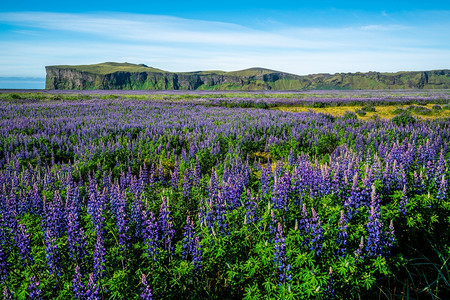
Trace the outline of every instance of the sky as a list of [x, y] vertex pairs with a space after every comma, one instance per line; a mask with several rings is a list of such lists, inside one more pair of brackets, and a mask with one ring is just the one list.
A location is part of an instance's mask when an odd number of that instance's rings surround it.
[[[0, 78], [0, 88], [16, 87], [43, 88], [43, 80], [31, 80], [35, 78], [45, 78], [45, 65], [91, 64], [109, 61], [142, 64], [173, 72], [208, 70], [238, 70], [254, 67], [262, 67], [302, 75], [317, 73], [364, 72], [371, 71], [387, 72], [444, 69], [450, 68], [450, 1], [321, 1], [197, 1], [43, 1], [21, 1], [3, 0], [0, 6]], [[13, 81], [22, 81], [27, 82], [19, 85]]]

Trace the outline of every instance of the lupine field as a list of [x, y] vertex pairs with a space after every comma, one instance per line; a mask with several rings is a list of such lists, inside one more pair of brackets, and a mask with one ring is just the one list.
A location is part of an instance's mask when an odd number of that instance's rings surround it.
[[372, 107], [401, 104], [418, 106], [429, 103], [436, 105], [436, 112], [448, 109], [450, 93], [422, 95], [379, 92], [368, 96], [349, 92], [338, 97], [319, 93], [298, 95], [252, 94], [240, 97], [233, 95], [156, 94], [152, 96], [116, 94], [0, 94], [0, 261], [0, 287], [5, 299], [356, 299], [448, 299], [450, 295], [450, 170], [450, 119], [440, 117], [424, 120], [403, 111], [392, 119], [375, 118], [361, 121], [353, 111], [341, 117], [313, 112], [294, 113], [269, 109], [278, 105], [368, 105]]

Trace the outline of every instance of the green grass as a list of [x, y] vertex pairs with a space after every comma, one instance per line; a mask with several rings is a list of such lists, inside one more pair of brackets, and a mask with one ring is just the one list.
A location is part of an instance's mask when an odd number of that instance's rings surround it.
[[50, 66], [55, 68], [70, 69], [75, 70], [81, 72], [86, 72], [96, 74], [103, 74], [101, 75], [111, 74], [117, 72], [167, 72], [162, 70], [150, 67], [143, 65], [139, 65], [128, 63], [124, 63], [107, 62], [103, 63], [89, 65], [66, 65]]

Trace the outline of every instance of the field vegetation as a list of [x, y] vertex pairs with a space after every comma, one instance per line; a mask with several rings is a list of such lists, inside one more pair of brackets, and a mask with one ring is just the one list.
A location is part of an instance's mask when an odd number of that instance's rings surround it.
[[450, 123], [447, 106], [449, 95], [447, 91], [401, 93], [381, 91], [369, 94], [356, 92], [274, 93], [139, 93], [123, 92], [35, 93], [9, 91], [0, 94], [0, 287], [6, 299], [359, 299], [446, 299], [450, 294], [450, 188]]

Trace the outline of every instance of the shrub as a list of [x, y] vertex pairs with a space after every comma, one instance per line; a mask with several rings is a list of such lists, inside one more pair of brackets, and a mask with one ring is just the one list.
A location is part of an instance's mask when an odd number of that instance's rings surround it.
[[375, 112], [376, 110], [374, 106], [370, 104], [364, 106], [360, 109], [366, 112]]
[[422, 115], [430, 115], [432, 112], [433, 111], [425, 107], [412, 105], [407, 108], [408, 111], [411, 111], [417, 114]]
[[362, 109], [357, 109], [355, 110], [356, 114], [358, 114], [360, 116], [365, 116], [366, 115], [366, 111], [365, 111]]
[[324, 108], [326, 106], [325, 103], [321, 102], [314, 102], [312, 105], [313, 108]]
[[343, 117], [344, 120], [355, 120], [357, 119], [357, 115], [354, 112], [346, 111]]
[[393, 123], [399, 126], [402, 125], [413, 124], [417, 121], [411, 114], [407, 112], [404, 112], [399, 115], [394, 117], [392, 120]]
[[437, 111], [443, 110], [442, 109], [442, 107], [441, 106], [436, 104], [437, 105], [433, 105], [432, 110]]
[[393, 111], [393, 113], [398, 115], [399, 114], [406, 113], [406, 110], [403, 109], [399, 107], [395, 107], [397, 108]]

